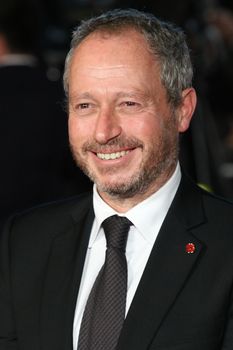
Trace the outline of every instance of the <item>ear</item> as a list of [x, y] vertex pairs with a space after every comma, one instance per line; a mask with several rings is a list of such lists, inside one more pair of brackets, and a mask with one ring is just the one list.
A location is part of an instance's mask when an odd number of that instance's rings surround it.
[[178, 131], [181, 132], [185, 132], [188, 128], [196, 106], [197, 97], [194, 88], [186, 88], [182, 93], [182, 100], [179, 107], [178, 108]]

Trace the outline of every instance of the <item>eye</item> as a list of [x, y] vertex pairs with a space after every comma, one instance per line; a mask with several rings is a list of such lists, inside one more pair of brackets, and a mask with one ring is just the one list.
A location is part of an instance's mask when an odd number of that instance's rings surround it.
[[121, 113], [133, 113], [140, 112], [142, 108], [142, 104], [138, 102], [131, 100], [125, 100], [127, 101], [122, 101], [119, 106], [119, 110], [123, 112]]
[[128, 107], [134, 106], [138, 106], [138, 103], [137, 103], [133, 101], [125, 101], [124, 104]]
[[76, 108], [79, 109], [83, 110], [86, 109], [90, 108], [90, 103], [82, 103], [78, 104]]
[[74, 111], [76, 114], [81, 116], [85, 115], [89, 115], [94, 113], [96, 109], [96, 105], [94, 103], [90, 102], [80, 102], [76, 104], [75, 103]]

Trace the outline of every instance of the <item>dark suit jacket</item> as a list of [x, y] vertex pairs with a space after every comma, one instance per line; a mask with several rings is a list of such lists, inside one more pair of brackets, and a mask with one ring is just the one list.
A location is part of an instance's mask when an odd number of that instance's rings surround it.
[[[200, 189], [184, 177], [160, 231], [125, 321], [117, 350], [233, 350], [233, 306], [232, 293], [233, 271], [233, 206], [227, 202], [216, 198]], [[82, 195], [78, 198], [35, 209], [10, 221], [2, 237], [0, 269], [0, 349], [41, 350], [72, 350], [72, 333], [74, 312], [88, 240], [93, 220], [92, 195]], [[195, 253], [188, 254], [185, 248], [188, 243], [195, 244]]]

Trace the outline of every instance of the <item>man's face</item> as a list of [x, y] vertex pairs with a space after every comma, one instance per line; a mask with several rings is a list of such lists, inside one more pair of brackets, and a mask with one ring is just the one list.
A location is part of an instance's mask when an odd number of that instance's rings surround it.
[[157, 190], [170, 176], [176, 164], [178, 143], [178, 124], [176, 114], [167, 100], [166, 92], [160, 81], [160, 69], [159, 64], [148, 50], [147, 45], [142, 35], [130, 29], [127, 33], [113, 34], [94, 33], [87, 37], [75, 51], [71, 63], [69, 81], [69, 133], [72, 152], [77, 163], [89, 177], [96, 183], [100, 194], [114, 196], [121, 198], [129, 198], [141, 194], [150, 194]]

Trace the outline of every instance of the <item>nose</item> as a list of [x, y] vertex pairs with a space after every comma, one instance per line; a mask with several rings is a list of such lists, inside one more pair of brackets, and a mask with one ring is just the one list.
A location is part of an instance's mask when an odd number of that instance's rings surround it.
[[122, 130], [118, 118], [110, 108], [105, 108], [101, 110], [100, 111], [96, 121], [95, 130], [95, 138], [97, 142], [101, 144], [105, 144], [111, 140], [117, 137], [121, 134]]

